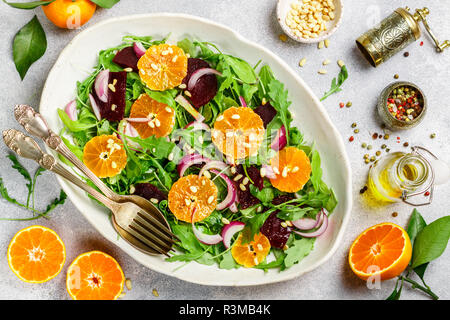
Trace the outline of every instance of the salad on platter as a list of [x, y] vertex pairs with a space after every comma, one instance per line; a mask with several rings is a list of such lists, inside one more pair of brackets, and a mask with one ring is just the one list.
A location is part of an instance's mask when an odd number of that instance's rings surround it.
[[266, 270], [273, 268], [284, 270], [299, 262], [313, 250], [315, 241], [328, 227], [328, 218], [338, 203], [335, 194], [323, 181], [320, 156], [313, 144], [305, 142], [300, 129], [293, 126], [288, 93], [283, 84], [277, 80], [269, 66], [259, 61], [253, 66], [243, 59], [223, 52], [213, 43], [186, 38], [173, 45], [166, 43], [167, 38], [156, 40], [149, 36], [125, 36], [119, 46], [99, 51], [97, 64], [87, 79], [77, 83], [76, 98], [63, 109], [57, 109], [64, 126], [61, 135], [64, 142], [77, 157], [113, 190], [120, 194], [134, 194], [147, 198], [163, 213], [179, 240], [175, 245], [176, 252], [166, 261], [195, 262], [225, 269], [244, 267]]

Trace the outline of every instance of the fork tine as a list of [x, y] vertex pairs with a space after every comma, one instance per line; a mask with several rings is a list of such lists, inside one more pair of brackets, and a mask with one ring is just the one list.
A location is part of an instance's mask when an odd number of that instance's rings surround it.
[[168, 227], [164, 225], [152, 215], [149, 213], [143, 210], [139, 212], [141, 217], [143, 218], [163, 232], [164, 232], [168, 235], [177, 239], [177, 237], [172, 233]]
[[173, 238], [162, 232], [149, 222], [141, 212], [138, 212], [134, 219], [136, 221], [143, 227], [148, 231], [152, 233], [155, 233], [160, 237], [169, 242], [173, 243], [177, 242]]
[[141, 234], [136, 228], [131, 225], [127, 228], [127, 232], [129, 232], [132, 236], [152, 249], [155, 250], [161, 254], [163, 254], [169, 257], [171, 257], [167, 254], [167, 250], [165, 250], [157, 244], [153, 242], [149, 239]]
[[168, 243], [164, 241], [156, 236], [151, 232], [150, 232], [140, 223], [135, 218], [128, 227], [132, 227], [137, 231], [143, 236], [152, 241], [158, 243], [160, 247], [161, 247], [167, 251], [172, 247], [172, 243]]

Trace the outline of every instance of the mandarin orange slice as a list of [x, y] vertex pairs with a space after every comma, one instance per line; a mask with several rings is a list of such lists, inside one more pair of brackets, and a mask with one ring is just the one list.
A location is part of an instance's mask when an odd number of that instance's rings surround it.
[[273, 170], [276, 175], [276, 179], [270, 179], [273, 186], [279, 190], [285, 192], [296, 192], [302, 189], [303, 187], [310, 178], [311, 172], [311, 166], [309, 158], [304, 151], [294, 147], [286, 147], [278, 152], [271, 160], [270, 164]]
[[187, 222], [192, 222], [192, 216], [195, 211], [194, 222], [198, 222], [203, 220], [209, 216], [213, 212], [216, 207], [217, 203], [218, 190], [215, 184], [208, 178], [204, 176], [199, 177], [198, 175], [189, 175], [179, 179], [178, 181], [174, 183], [169, 192], [168, 199], [169, 208], [176, 217], [178, 219]]
[[99, 251], [92, 251], [79, 255], [68, 268], [66, 282], [66, 287], [69, 294], [74, 300], [116, 300], [122, 292], [125, 279], [122, 269], [115, 259], [107, 254]]
[[231, 252], [234, 259], [237, 263], [245, 267], [250, 268], [255, 266], [261, 263], [265, 259], [269, 252], [271, 247], [269, 240], [266, 236], [261, 233], [257, 233], [259, 234], [255, 234], [253, 240], [247, 243], [242, 243], [243, 234], [240, 235], [232, 247]]
[[132, 125], [138, 132], [141, 138], [145, 139], [146, 138], [153, 135], [157, 137], [165, 137], [171, 133], [175, 124], [175, 110], [163, 103], [156, 101], [146, 94], [142, 94], [134, 103], [131, 108], [130, 114], [130, 118], [148, 118], [149, 122], [133, 122]]
[[115, 135], [101, 135], [93, 138], [85, 145], [83, 155], [83, 162], [97, 177], [101, 178], [112, 177], [120, 173], [125, 167], [127, 163], [127, 155], [122, 143]]
[[65, 246], [60, 237], [51, 229], [42, 226], [34, 225], [21, 230], [15, 234], [9, 245], [7, 252], [7, 257], [9, 265], [14, 274], [22, 280], [31, 283], [43, 283], [57, 276], [62, 269], [65, 262], [66, 255]]
[[218, 116], [214, 124], [214, 129], [212, 133], [212, 141], [222, 153], [229, 157], [232, 161], [245, 158], [256, 155], [263, 140], [265, 131], [262, 119], [251, 109], [247, 107], [231, 107], [223, 112], [223, 114]]
[[143, 56], [139, 59], [138, 64], [139, 74], [143, 82], [152, 90], [162, 91], [173, 88], [180, 85], [187, 74], [187, 57], [182, 49], [174, 45], [162, 44], [156, 45], [150, 47]]
[[354, 242], [350, 248], [349, 255], [349, 264], [354, 273], [361, 279], [366, 280], [372, 276], [379, 276], [381, 280], [391, 279], [401, 274], [406, 268], [411, 260], [412, 252], [412, 247], [410, 239], [406, 231], [398, 225], [391, 223], [382, 223], [371, 227], [362, 232]]

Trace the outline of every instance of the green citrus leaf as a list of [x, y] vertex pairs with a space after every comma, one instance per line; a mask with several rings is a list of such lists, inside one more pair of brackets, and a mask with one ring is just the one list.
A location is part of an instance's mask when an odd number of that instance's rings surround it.
[[121, 0], [90, 0], [94, 3], [103, 8], [109, 9], [111, 8]]
[[30, 66], [41, 57], [45, 53], [47, 46], [47, 42], [45, 33], [36, 15], [35, 17], [19, 31], [14, 38], [13, 45], [13, 57], [16, 68], [19, 73], [22, 80], [23, 80]]
[[55, 0], [44, 1], [40, 1], [22, 2], [8, 2], [5, 0], [3, 0], [3, 2], [14, 8], [21, 9], [29, 10], [43, 5], [47, 5], [55, 1]]

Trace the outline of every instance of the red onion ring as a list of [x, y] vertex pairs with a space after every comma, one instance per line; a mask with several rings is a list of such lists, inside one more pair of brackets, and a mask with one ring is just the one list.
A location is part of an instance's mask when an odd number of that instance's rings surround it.
[[316, 219], [307, 218], [303, 218], [296, 220], [290, 222], [297, 228], [301, 230], [309, 230], [313, 229], [317, 227], [321, 221], [321, 217], [323, 213], [323, 211], [321, 211], [317, 214]]
[[210, 131], [210, 127], [206, 124], [202, 122], [194, 121], [185, 126], [184, 129], [193, 128], [192, 130], [195, 131], [199, 130]]
[[196, 84], [197, 82], [202, 76], [210, 74], [215, 74], [221, 76], [222, 76], [222, 73], [214, 69], [210, 68], [200, 68], [193, 72], [188, 82], [187, 87], [188, 90], [192, 90]]
[[287, 143], [286, 130], [284, 126], [282, 126], [278, 131], [275, 137], [270, 146], [273, 150], [278, 151], [282, 149], [286, 146]]
[[178, 172], [180, 176], [181, 177], [182, 177], [187, 169], [191, 166], [195, 164], [203, 163], [203, 162], [207, 163], [211, 160], [207, 158], [206, 158], [199, 154], [191, 154], [184, 156], [180, 161], [177, 167]]
[[236, 233], [242, 231], [246, 225], [242, 222], [237, 221], [233, 221], [228, 224], [222, 229], [222, 235], [224, 247], [228, 249], [231, 245], [231, 240]]
[[301, 232], [294, 230], [292, 231], [295, 233], [303, 237], [308, 238], [318, 237], [323, 234], [326, 230], [328, 226], [328, 218], [325, 212], [324, 211], [322, 215], [321, 215], [323, 220], [319, 228], [315, 231], [309, 233], [305, 232]]
[[227, 186], [227, 195], [223, 200], [221, 203], [217, 204], [216, 209], [218, 210], [222, 210], [230, 206], [235, 203], [237, 195], [237, 191], [233, 183], [229, 177], [222, 173], [221, 173], [214, 169], [210, 170], [215, 174], [220, 176], [226, 182]]
[[134, 42], [133, 47], [135, 53], [138, 58], [140, 58], [145, 54], [146, 50], [144, 46], [143, 46], [141, 42]]
[[238, 212], [238, 209], [236, 204], [237, 200], [236, 201], [236, 202], [232, 204], [229, 208], [231, 212], [235, 213]]
[[98, 121], [99, 120], [100, 122], [101, 118], [100, 110], [92, 94], [89, 94], [89, 98], [92, 109]]
[[201, 169], [199, 173], [199, 176], [202, 176], [205, 171], [211, 169], [218, 169], [223, 172], [223, 170], [227, 171], [228, 165], [222, 162], [223, 161], [214, 160], [205, 164]]
[[107, 69], [100, 72], [99, 72], [96, 78], [94, 85], [94, 89], [96, 93], [99, 100], [106, 103], [108, 100], [108, 91], [109, 73], [110, 73], [109, 69]]
[[239, 99], [242, 107], [247, 107], [247, 104], [243, 96], [239, 96]]
[[73, 100], [66, 105], [65, 110], [65, 111], [68, 116], [72, 121], [76, 121], [78, 119], [76, 105], [76, 100]]
[[180, 94], [174, 100], [178, 103], [189, 113], [195, 118], [197, 122], [201, 122], [205, 119], [204, 118], [189, 102], [185, 97]]
[[197, 208], [194, 208], [191, 220], [191, 224], [192, 226], [193, 232], [196, 237], [201, 243], [209, 245], [213, 245], [219, 243], [223, 240], [222, 236], [219, 234], [212, 235], [204, 233], [197, 228], [196, 227], [194, 223], [194, 216], [196, 209]]

